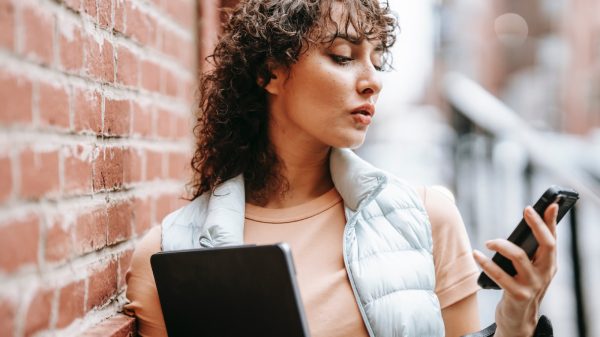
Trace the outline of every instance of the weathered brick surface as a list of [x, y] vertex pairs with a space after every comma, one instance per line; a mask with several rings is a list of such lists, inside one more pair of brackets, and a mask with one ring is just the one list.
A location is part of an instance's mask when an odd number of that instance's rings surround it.
[[100, 93], [93, 89], [88, 89], [76, 88], [74, 91], [73, 107], [74, 113], [74, 127], [75, 131], [84, 131], [96, 133], [100, 133], [102, 126], [101, 99]]
[[0, 301], [0, 336], [13, 336], [15, 329], [15, 323], [16, 309], [15, 305], [12, 301], [8, 300]]
[[39, 248], [39, 239], [40, 235], [39, 218], [34, 215], [29, 215], [23, 218], [10, 220], [0, 224], [0, 270], [10, 273], [23, 266], [32, 265], [37, 265], [37, 256]]
[[7, 157], [0, 157], [0, 179], [3, 183], [0, 187], [0, 202], [6, 201], [8, 199], [12, 192], [13, 187], [12, 176], [13, 175], [11, 165], [11, 160]]
[[58, 191], [59, 183], [58, 151], [54, 150], [50, 151], [39, 151], [27, 149], [20, 154], [20, 170], [21, 176], [20, 187], [21, 185], [20, 194], [23, 198], [40, 198], [50, 194], [54, 194]]
[[0, 47], [10, 49], [14, 49], [14, 33], [15, 9], [13, 4], [9, 0], [0, 1]]
[[84, 48], [82, 32], [81, 28], [74, 25], [66, 27], [64, 25], [59, 31], [59, 35], [60, 63], [64, 69], [77, 73], [83, 68]]
[[131, 228], [132, 212], [132, 203], [128, 200], [124, 200], [109, 206], [107, 212], [108, 223], [107, 226], [107, 244], [112, 245], [130, 238], [132, 234]]
[[23, 18], [23, 27], [25, 32], [24, 47], [24, 51], [27, 55], [32, 57], [37, 61], [47, 64], [52, 64], [53, 60], [53, 47], [54, 17], [49, 13], [43, 11], [35, 6], [28, 7], [23, 8], [22, 16]]
[[80, 255], [105, 247], [107, 242], [107, 229], [108, 221], [105, 209], [103, 208], [99, 208], [92, 210], [85, 210], [77, 217], [74, 225], [75, 235], [74, 249], [77, 254]]
[[135, 319], [131, 317], [120, 314], [118, 314], [102, 322], [95, 327], [84, 333], [81, 337], [133, 337], [137, 335], [134, 333], [135, 327]]
[[117, 261], [113, 260], [110, 260], [103, 265], [89, 271], [90, 273], [87, 294], [88, 294], [86, 306], [86, 312], [93, 308], [105, 304], [107, 300], [117, 293], [117, 278], [118, 272], [117, 265]]
[[73, 247], [72, 246], [71, 231], [69, 226], [65, 226], [64, 218], [60, 217], [52, 220], [46, 230], [45, 237], [46, 235], [45, 248], [45, 260], [50, 263], [61, 262], [66, 260], [71, 257]]
[[92, 164], [93, 149], [89, 146], [83, 146], [79, 145], [73, 147], [69, 146], [63, 148], [61, 159], [64, 172], [64, 178], [63, 193], [68, 194], [80, 193], [81, 194], [89, 194], [92, 190], [92, 179], [93, 175]]
[[3, 68], [5, 69], [0, 69], [0, 101], [5, 102], [13, 102], [13, 104], [0, 104], [0, 122], [5, 123], [27, 123], [32, 121], [32, 84], [29, 78], [6, 71], [10, 69]]
[[69, 106], [69, 94], [66, 87], [58, 85], [41, 82], [39, 85], [39, 106], [40, 120], [43, 125], [57, 126], [68, 129], [70, 125]]
[[130, 122], [131, 118], [130, 113], [130, 102], [127, 100], [118, 100], [107, 98], [105, 98], [104, 127], [104, 134], [110, 135], [127, 136], [130, 129]]
[[36, 291], [33, 298], [28, 307], [26, 314], [25, 336], [31, 336], [37, 332], [50, 328], [50, 316], [54, 297], [55, 289], [49, 289], [41, 288]]
[[74, 320], [83, 316], [84, 312], [85, 286], [85, 282], [82, 280], [75, 281], [61, 288], [58, 302], [58, 316], [56, 324], [56, 328], [62, 328], [67, 326]]
[[0, 102], [0, 127], [6, 135], [0, 138], [0, 273], [8, 286], [0, 286], [0, 337], [48, 335], [66, 336], [134, 336], [135, 320], [117, 313], [126, 288], [125, 278], [137, 240], [166, 213], [181, 204], [175, 198], [183, 193], [183, 186], [190, 176], [185, 164], [192, 143], [190, 127], [182, 125], [192, 114], [194, 105], [191, 97], [196, 77], [195, 0], [150, 1], [144, 0], [0, 0]]

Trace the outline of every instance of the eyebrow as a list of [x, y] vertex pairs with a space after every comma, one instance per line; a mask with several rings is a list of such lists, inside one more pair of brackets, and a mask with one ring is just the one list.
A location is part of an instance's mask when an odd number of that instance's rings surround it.
[[[328, 36], [325, 40], [326, 41], [330, 41], [332, 44], [335, 39], [340, 38], [345, 40], [355, 45], [360, 45], [364, 39], [365, 38], [360, 38], [356, 35], [352, 35], [344, 33], [339, 33], [335, 34], [332, 34]], [[383, 45], [379, 42], [375, 47], [375, 51], [383, 51]]]

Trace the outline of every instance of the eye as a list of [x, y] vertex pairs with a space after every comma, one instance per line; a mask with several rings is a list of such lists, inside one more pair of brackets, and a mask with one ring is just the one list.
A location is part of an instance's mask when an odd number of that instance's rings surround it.
[[336, 63], [341, 65], [345, 65], [352, 61], [353, 59], [349, 57], [334, 54], [330, 54], [331, 59]]

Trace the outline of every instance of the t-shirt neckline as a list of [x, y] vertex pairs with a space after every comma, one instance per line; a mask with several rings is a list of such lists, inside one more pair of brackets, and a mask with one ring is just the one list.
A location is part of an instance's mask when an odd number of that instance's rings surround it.
[[245, 205], [245, 219], [267, 223], [286, 223], [299, 221], [313, 217], [329, 209], [340, 202], [342, 199], [335, 187], [320, 196], [314, 199], [299, 205], [285, 208], [266, 208], [247, 203]]

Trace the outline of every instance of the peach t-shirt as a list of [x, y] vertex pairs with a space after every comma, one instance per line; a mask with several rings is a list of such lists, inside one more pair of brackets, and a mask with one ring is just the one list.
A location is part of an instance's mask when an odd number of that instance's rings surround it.
[[[333, 189], [318, 198], [301, 205], [283, 209], [269, 209], [247, 204], [244, 234], [245, 243], [267, 244], [286, 241], [290, 246], [297, 272], [298, 283], [312, 337], [349, 337], [368, 336], [350, 285], [344, 265], [342, 253], [342, 242], [345, 219], [343, 203], [338, 191]], [[476, 283], [478, 270], [471, 256], [471, 250], [463, 223], [459, 221], [432, 221], [433, 250], [436, 279], [436, 290], [442, 309], [474, 293], [479, 289]], [[126, 313], [136, 315], [138, 319], [138, 332], [141, 337], [167, 336], [149, 261], [149, 256], [160, 250], [160, 227], [154, 227], [137, 246], [127, 278], [127, 296], [130, 301], [124, 308]]]

